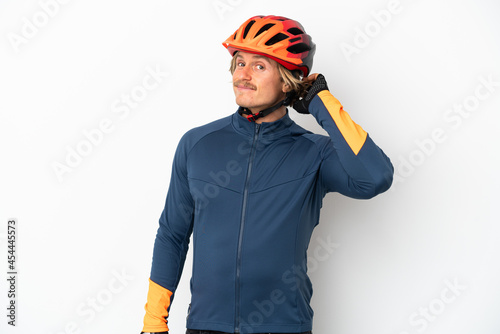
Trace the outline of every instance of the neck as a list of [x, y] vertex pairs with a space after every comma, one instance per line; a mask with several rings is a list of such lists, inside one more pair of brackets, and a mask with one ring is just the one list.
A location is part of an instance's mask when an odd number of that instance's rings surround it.
[[[260, 118], [255, 121], [256, 124], [260, 124], [265, 122], [269, 122], [268, 123], [276, 121], [282, 118], [286, 113], [286, 106], [282, 106], [273, 112], [265, 116]], [[253, 110], [252, 113], [254, 113]]]

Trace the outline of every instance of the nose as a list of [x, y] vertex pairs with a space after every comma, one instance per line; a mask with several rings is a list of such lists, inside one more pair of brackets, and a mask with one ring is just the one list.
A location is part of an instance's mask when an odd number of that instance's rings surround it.
[[236, 79], [241, 80], [251, 81], [252, 77], [251, 76], [251, 69], [247, 66], [243, 66], [245, 67], [241, 67], [237, 68], [234, 74]]

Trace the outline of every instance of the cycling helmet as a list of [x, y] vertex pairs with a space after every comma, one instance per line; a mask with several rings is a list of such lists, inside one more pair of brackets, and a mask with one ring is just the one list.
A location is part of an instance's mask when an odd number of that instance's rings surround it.
[[254, 16], [241, 25], [238, 30], [223, 43], [232, 56], [238, 51], [249, 52], [266, 56], [276, 61], [289, 70], [300, 70], [305, 78], [311, 71], [313, 60], [316, 47], [309, 35], [305, 33], [304, 29], [299, 22], [284, 17], [271, 15], [269, 16]]

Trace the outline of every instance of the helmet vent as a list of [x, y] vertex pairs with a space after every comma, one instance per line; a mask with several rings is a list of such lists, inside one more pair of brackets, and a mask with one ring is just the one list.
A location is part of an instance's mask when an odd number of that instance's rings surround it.
[[298, 28], [294, 27], [287, 30], [287, 31], [292, 34], [295, 35], [300, 35], [304, 34], [304, 32]]
[[266, 42], [265, 45], [270, 46], [275, 44], [279, 42], [288, 38], [288, 36], [282, 33], [278, 33]]
[[264, 25], [257, 33], [254, 37], [257, 37], [258, 36], [265, 31], [266, 31], [275, 25], [274, 23], [271, 23]]
[[306, 44], [304, 43], [298, 43], [287, 48], [287, 51], [293, 54], [298, 54], [309, 51], [312, 49]]
[[255, 22], [255, 20], [253, 20], [248, 23], [248, 24], [245, 28], [243, 35], [243, 39], [245, 39], [250, 29], [253, 25]]

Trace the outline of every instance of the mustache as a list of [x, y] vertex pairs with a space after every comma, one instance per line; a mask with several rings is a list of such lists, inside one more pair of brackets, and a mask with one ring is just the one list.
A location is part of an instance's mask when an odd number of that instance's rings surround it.
[[235, 87], [242, 86], [246, 88], [250, 88], [251, 89], [256, 90], [256, 87], [253, 85], [247, 82], [242, 80], [237, 80], [239, 81], [235, 81], [233, 84]]

